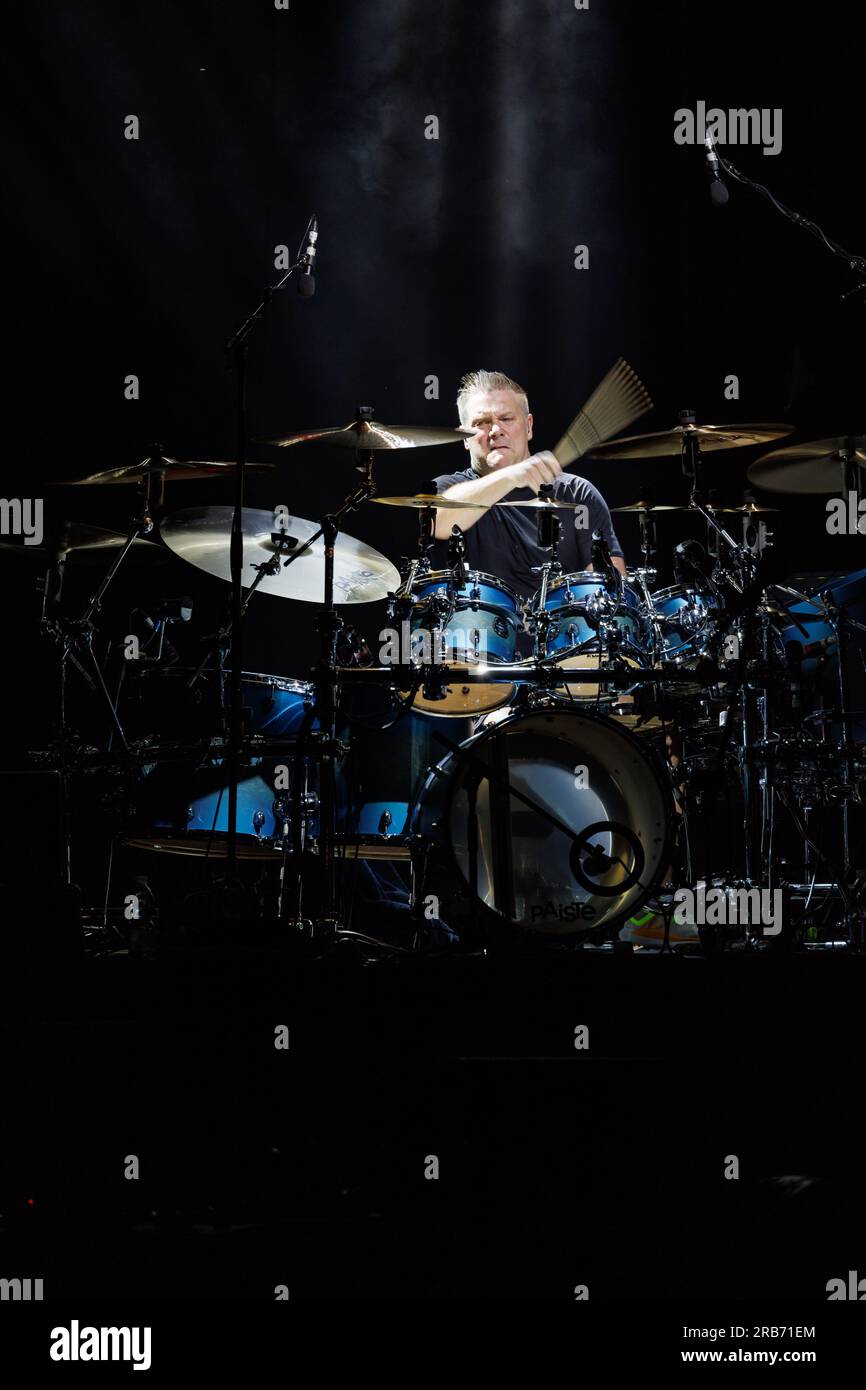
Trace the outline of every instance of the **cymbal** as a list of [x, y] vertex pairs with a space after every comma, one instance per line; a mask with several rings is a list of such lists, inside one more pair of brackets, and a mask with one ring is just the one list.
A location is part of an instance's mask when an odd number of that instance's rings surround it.
[[303, 432], [283, 437], [265, 439], [257, 441], [285, 448], [300, 444], [333, 446], [367, 450], [392, 450], [422, 447], [457, 442], [473, 434], [471, 429], [436, 427], [392, 426], [364, 420], [341, 427]]
[[640, 500], [634, 503], [611, 508], [611, 512], [622, 512], [647, 513], [661, 511], [686, 511], [690, 509], [684, 504], [659, 504], [644, 500]]
[[469, 506], [475, 509], [490, 509], [484, 504], [468, 503], [448, 498], [441, 494], [418, 494], [402, 496], [376, 497], [370, 499], [379, 504], [409, 508], [417, 510], [425, 510], [429, 508], [466, 510]]
[[[101, 471], [82, 478], [53, 480], [49, 485], [74, 486], [111, 484], [137, 484], [148, 474], [158, 474], [171, 481], [194, 480], [235, 473], [237, 465], [235, 461], [181, 460], [164, 456], [158, 456], [151, 458], [145, 458], [138, 463]], [[268, 463], [248, 462], [245, 466], [246, 470], [259, 473], [275, 471], [275, 465]]]
[[[0, 550], [46, 561], [56, 554], [66, 555], [74, 553], [84, 559], [100, 559], [105, 551], [120, 549], [127, 540], [126, 535], [84, 523], [67, 521], [61, 523], [55, 538], [51, 536], [46, 543], [36, 546], [26, 545], [20, 542], [0, 542]], [[161, 547], [143, 538], [137, 538], [130, 549], [128, 558], [153, 560], [158, 557], [163, 561], [167, 558]]]
[[774, 507], [769, 507], [753, 501], [736, 507], [718, 506], [706, 503], [706, 510], [714, 514], [731, 514], [748, 515], [770, 513], [777, 513], [779, 509]]
[[748, 424], [734, 425], [676, 426], [671, 430], [616, 439], [598, 445], [586, 454], [587, 458], [647, 458], [679, 455], [687, 439], [696, 439], [703, 452], [715, 451], [764, 443], [790, 434], [794, 427], [786, 424]]
[[[862, 473], [866, 466], [866, 435], [839, 437], [803, 443], [775, 450], [752, 463], [747, 471], [748, 480], [769, 491], [798, 494], [827, 494], [841, 491], [842, 482], [842, 451]], [[860, 477], [860, 487], [866, 480]]]
[[[212, 576], [230, 582], [230, 542], [233, 508], [226, 506], [184, 509], [163, 519], [160, 529], [163, 541], [174, 553]], [[341, 533], [335, 545], [335, 604], [378, 602], [400, 586], [400, 573], [389, 560], [367, 544]], [[324, 602], [324, 544], [321, 536], [311, 549], [287, 567], [282, 565], [276, 575], [265, 577], [258, 588], [262, 593], [309, 602]], [[272, 511], [245, 508], [243, 514], [243, 545], [242, 584], [249, 588], [256, 576], [255, 566], [269, 561], [277, 549], [270, 537], [276, 530]], [[302, 544], [319, 529], [315, 523], [291, 516], [286, 531]]]
[[501, 507], [544, 510], [559, 509], [567, 509], [572, 510], [585, 504], [556, 498], [536, 496], [530, 499], [502, 501], [492, 505], [497, 508]]

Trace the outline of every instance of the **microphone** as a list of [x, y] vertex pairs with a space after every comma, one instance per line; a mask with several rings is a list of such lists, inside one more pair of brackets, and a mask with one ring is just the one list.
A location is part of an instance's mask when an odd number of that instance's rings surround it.
[[705, 146], [705, 156], [710, 177], [710, 196], [712, 203], [716, 206], [723, 206], [729, 201], [729, 190], [721, 178], [720, 169], [720, 163], [712, 136], [707, 135], [704, 142]]
[[610, 552], [600, 530], [595, 530], [592, 535], [591, 556], [594, 569], [599, 572], [608, 573], [612, 570]]
[[177, 665], [180, 661], [180, 654], [164, 633], [169, 623], [180, 622], [187, 622], [191, 619], [193, 608], [193, 600], [185, 595], [183, 598], [167, 600], [153, 608], [152, 613], [138, 608], [131, 615], [140, 630], [141, 645], [145, 650], [156, 637], [160, 639], [156, 657], [144, 658], [154, 663], [158, 663], [164, 659], [167, 666]]
[[191, 620], [193, 609], [193, 599], [189, 596], [181, 596], [181, 597], [164, 601], [150, 610], [150, 617], [155, 620], [162, 620], [166, 622], [187, 622]]
[[609, 592], [619, 593], [621, 577], [612, 562], [608, 546], [600, 530], [595, 530], [592, 536], [591, 557], [594, 570], [603, 573], [605, 577], [605, 586]]
[[302, 297], [308, 298], [314, 296], [316, 287], [314, 268], [317, 249], [316, 245], [318, 236], [317, 217], [313, 215], [309, 229], [306, 249], [300, 260], [301, 273], [297, 281], [297, 293]]
[[467, 583], [467, 574], [465, 562], [465, 548], [463, 530], [454, 523], [448, 545], [448, 557], [449, 567], [452, 571], [454, 587], [459, 590], [464, 588]]
[[677, 583], [682, 584], [690, 578], [696, 577], [701, 581], [706, 581], [706, 576], [701, 562], [705, 556], [705, 551], [699, 542], [692, 540], [687, 540], [678, 544], [674, 549], [673, 556], [673, 565], [674, 573]]

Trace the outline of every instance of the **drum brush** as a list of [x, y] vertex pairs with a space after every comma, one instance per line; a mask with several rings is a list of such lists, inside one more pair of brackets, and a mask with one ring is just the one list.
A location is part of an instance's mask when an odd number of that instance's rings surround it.
[[653, 407], [653, 401], [635, 372], [624, 359], [620, 357], [602, 380], [565, 432], [552, 451], [560, 464], [565, 467], [578, 459], [589, 450], [616, 435]]

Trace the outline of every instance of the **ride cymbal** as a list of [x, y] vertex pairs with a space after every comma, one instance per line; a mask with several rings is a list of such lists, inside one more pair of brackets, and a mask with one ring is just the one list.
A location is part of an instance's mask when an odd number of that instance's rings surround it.
[[[186, 509], [165, 517], [159, 529], [165, 544], [177, 555], [216, 578], [231, 582], [230, 545], [233, 508], [228, 506]], [[342, 533], [335, 544], [335, 604], [376, 602], [399, 588], [400, 574], [393, 564], [371, 546]], [[265, 594], [316, 603], [324, 602], [324, 543], [321, 536], [308, 551], [287, 566], [281, 565], [277, 574], [265, 576], [258, 589]], [[278, 533], [271, 511], [246, 508], [243, 513], [243, 542], [242, 585], [247, 588], [254, 582], [257, 567], [271, 560], [278, 548], [271, 536]], [[315, 523], [292, 516], [285, 531], [301, 545], [319, 529]]]

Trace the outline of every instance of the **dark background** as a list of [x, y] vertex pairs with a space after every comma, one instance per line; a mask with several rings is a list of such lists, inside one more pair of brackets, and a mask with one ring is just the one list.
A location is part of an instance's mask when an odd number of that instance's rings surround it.
[[[782, 152], [773, 158], [752, 147], [729, 148], [734, 163], [855, 252], [866, 247], [859, 147], [862, 26], [846, 5], [829, 3], [800, 20], [787, 4], [595, 4], [584, 13], [567, 1], [303, 3], [279, 12], [268, 2], [37, 6], [31, 38], [10, 56], [8, 76], [18, 108], [7, 178], [11, 229], [21, 234], [9, 280], [12, 385], [4, 493], [45, 496], [49, 521], [71, 516], [123, 529], [132, 503], [132, 489], [52, 490], [46, 482], [137, 460], [156, 439], [177, 457], [234, 457], [233, 383], [221, 345], [275, 275], [273, 246], [296, 248], [312, 211], [320, 220], [317, 296], [280, 295], [252, 345], [249, 398], [252, 436], [346, 423], [363, 402], [389, 423], [452, 423], [458, 377], [479, 365], [508, 371], [528, 389], [539, 447], [549, 447], [620, 353], [643, 377], [657, 405], [634, 429], [663, 429], [688, 405], [706, 422], [788, 420], [804, 440], [864, 427], [864, 318], [846, 265], [740, 184], [723, 210], [711, 206], [701, 149], [674, 144], [674, 111], [681, 106], [782, 107]], [[251, 449], [279, 465], [275, 478], [249, 478], [247, 503], [316, 518], [354, 486], [353, 459], [337, 451]], [[127, 631], [130, 603], [190, 591], [199, 602], [193, 627], [178, 642], [191, 662], [222, 611], [223, 588], [176, 559], [126, 575], [105, 611], [104, 638]], [[302, 676], [315, 653], [311, 606], [262, 597], [248, 622], [245, 668]], [[864, 561], [861, 539], [826, 537], [823, 498], [786, 499], [777, 524], [781, 570], [856, 569]], [[612, 505], [633, 500], [642, 481], [664, 502], [687, 496], [677, 459], [583, 466]], [[9, 639], [44, 683], [47, 657], [35, 634], [31, 573], [3, 555]], [[466, 460], [457, 446], [383, 458], [376, 471], [381, 493], [409, 491]], [[346, 528], [396, 559], [414, 544], [413, 516], [368, 505]], [[739, 502], [747, 466], [761, 449], [711, 455], [705, 483]], [[173, 484], [167, 510], [232, 501], [228, 483]], [[672, 544], [701, 527], [676, 515], [659, 523], [660, 583], [669, 582]], [[637, 521], [625, 516], [618, 529], [630, 563], [639, 562]], [[76, 580], [72, 560], [65, 599], [73, 612], [95, 573]], [[350, 615], [375, 639], [383, 610], [365, 605]], [[141, 400], [124, 400], [125, 374], [140, 376]], [[573, 247], [590, 246], [590, 270], [573, 269]], [[124, 140], [124, 116], [139, 115], [140, 140]], [[726, 374], [739, 376], [740, 401], [723, 399]], [[439, 116], [439, 141], [423, 138], [427, 115]], [[440, 399], [424, 399], [427, 375], [438, 376]]]
[[[47, 483], [135, 461], [158, 439], [170, 455], [233, 457], [233, 390], [221, 346], [273, 277], [274, 244], [296, 247], [312, 211], [321, 224], [316, 298], [279, 297], [255, 340], [249, 372], [252, 435], [347, 423], [362, 401], [387, 423], [452, 423], [458, 377], [477, 366], [506, 370], [530, 391], [538, 447], [550, 446], [619, 354], [631, 361], [657, 403], [635, 430], [663, 429], [688, 405], [706, 422], [788, 420], [805, 440], [863, 428], [864, 320], [844, 264], [738, 184], [725, 210], [712, 208], [700, 150], [674, 144], [674, 111], [684, 105], [783, 108], [782, 153], [730, 149], [733, 162], [854, 252], [866, 249], [862, 188], [862, 20], [846, 5], [650, 3], [486, 0], [255, 3], [82, 3], [31, 8], [27, 35], [6, 47], [6, 202], [4, 496], [44, 496], [50, 523], [70, 516], [123, 530], [133, 501], [131, 489], [62, 490]], [[273, 1284], [287, 1279], [296, 1298], [563, 1298], [587, 1278], [595, 1303], [693, 1298], [823, 1298], [827, 1278], [863, 1267], [862, 1177], [860, 959], [725, 954], [722, 958], [552, 956], [509, 963], [416, 959], [365, 971], [221, 949], [219, 900], [206, 901], [209, 951], [152, 960], [135, 952], [70, 965], [77, 925], [47, 911], [57, 791], [39, 797], [8, 776], [2, 791], [17, 832], [2, 845], [23, 886], [18, 902], [3, 897], [5, 940], [34, 953], [4, 972], [4, 1100], [10, 1137], [0, 1167], [2, 1273], [45, 1275], [50, 1296], [94, 1297], [271, 1299]], [[24, 765], [24, 749], [46, 743], [56, 711], [55, 650], [38, 637], [37, 563], [0, 551], [5, 661], [3, 761]], [[172, 557], [161, 567], [128, 569], [104, 610], [98, 649], [128, 631], [129, 608], [163, 594], [194, 594], [195, 622], [173, 637], [192, 663], [222, 610], [222, 586]], [[248, 502], [315, 518], [355, 485], [351, 457], [301, 450], [278, 455], [274, 480], [249, 479]], [[246, 668], [303, 676], [314, 656], [313, 607], [264, 597], [250, 610]], [[866, 565], [862, 539], [827, 537], [823, 498], [784, 499], [776, 530], [782, 572]], [[585, 467], [612, 505], [633, 500], [645, 480], [663, 502], [686, 500], [678, 461]], [[376, 473], [382, 493], [410, 491], [466, 457], [448, 448], [383, 458]], [[413, 545], [413, 518], [369, 505], [347, 528], [396, 559]], [[754, 449], [709, 456], [706, 482], [737, 502]], [[109, 838], [85, 796], [74, 829], [90, 835], [97, 906]], [[167, 509], [230, 502], [229, 486], [172, 484]], [[64, 603], [79, 612], [99, 572], [70, 560]], [[670, 548], [694, 528], [675, 516], [659, 522], [661, 584], [670, 581]], [[79, 686], [73, 717], [106, 735], [99, 706]], [[636, 522], [625, 517], [619, 531], [630, 563], [638, 562]], [[290, 1020], [292, 1053], [274, 1054], [272, 1025]], [[591, 1027], [594, 1051], [584, 1058], [571, 1044], [576, 1022]], [[422, 1181], [422, 1156], [442, 1153], [442, 1183]], [[142, 1183], [123, 1181], [121, 1157], [142, 1153]], [[743, 1182], [721, 1181], [724, 1155], [741, 1154]], [[382, 626], [381, 608], [351, 613], [368, 634]], [[123, 400], [125, 374], [141, 377], [141, 401]], [[573, 247], [590, 245], [590, 270], [573, 270]], [[128, 113], [142, 122], [139, 142], [122, 138]], [[739, 375], [740, 400], [724, 401], [726, 374]], [[423, 139], [429, 114], [440, 120], [439, 142]], [[440, 400], [424, 399], [428, 375], [439, 376]]]

